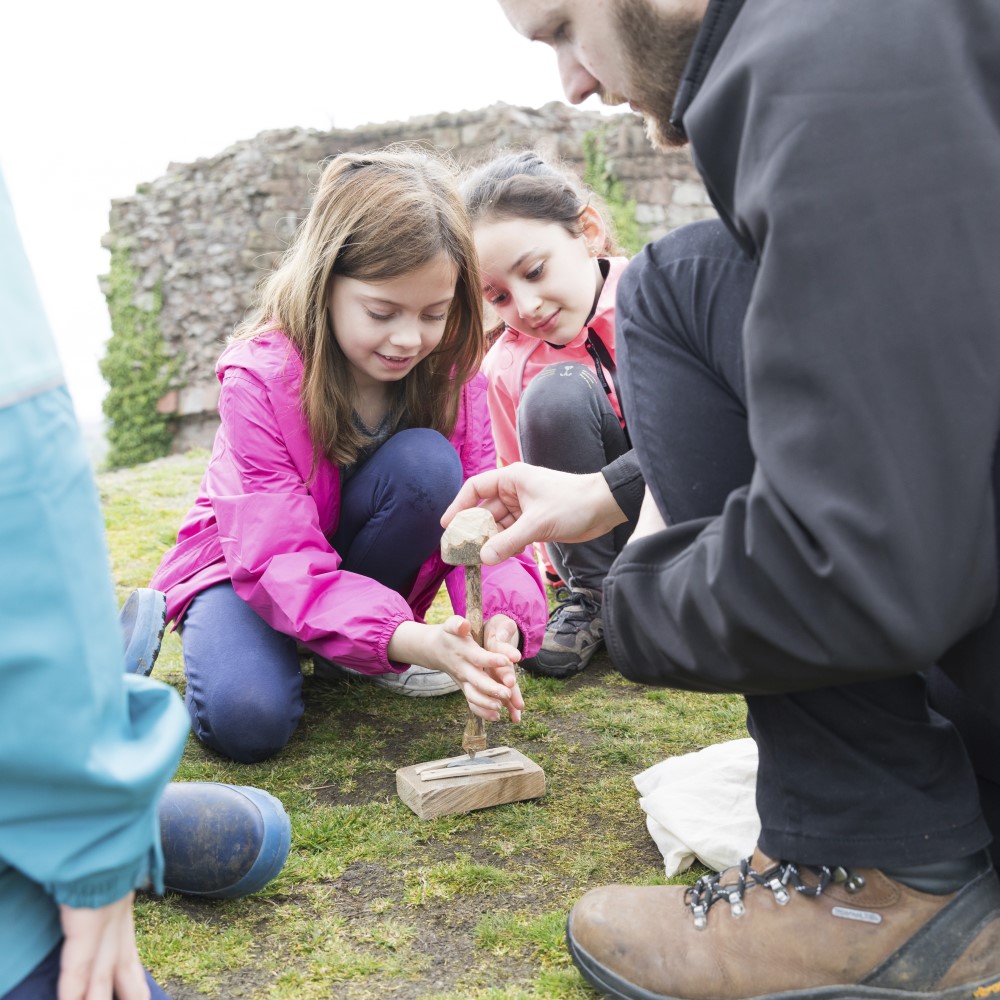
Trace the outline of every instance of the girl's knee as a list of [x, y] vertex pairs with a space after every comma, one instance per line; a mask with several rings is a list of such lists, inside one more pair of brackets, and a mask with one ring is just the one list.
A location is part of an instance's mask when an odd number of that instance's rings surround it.
[[394, 435], [382, 448], [395, 450], [394, 458], [406, 471], [411, 472], [432, 469], [440, 473], [461, 476], [461, 461], [456, 450], [449, 440], [437, 431], [427, 428], [409, 428]]
[[439, 432], [426, 428], [411, 428], [395, 434], [383, 448], [393, 446], [392, 461], [393, 473], [401, 487], [411, 493], [413, 501], [418, 508], [439, 509], [443, 513], [462, 485], [463, 472], [460, 458], [452, 443]]
[[233, 691], [215, 703], [199, 704], [189, 695], [186, 699], [193, 730], [200, 741], [211, 749], [239, 763], [256, 763], [272, 757], [286, 745], [295, 731], [302, 713], [301, 703], [277, 703], [272, 700], [263, 700], [252, 692]]
[[592, 413], [601, 401], [604, 393], [593, 368], [581, 363], [574, 362], [549, 365], [534, 378], [522, 395], [518, 408], [518, 423], [541, 423], [570, 428], [574, 419]]

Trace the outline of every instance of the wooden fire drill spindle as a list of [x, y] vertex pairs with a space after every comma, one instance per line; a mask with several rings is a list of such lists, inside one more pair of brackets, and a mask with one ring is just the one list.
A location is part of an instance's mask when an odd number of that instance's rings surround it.
[[[396, 773], [397, 791], [402, 801], [423, 820], [541, 797], [545, 791], [545, 776], [539, 765], [512, 747], [487, 748], [485, 722], [469, 710], [462, 746], [467, 756], [444, 759], [401, 768]], [[480, 549], [498, 529], [489, 511], [477, 508], [459, 512], [444, 533], [441, 542], [442, 559], [447, 564], [464, 566], [466, 583], [466, 616], [477, 644], [483, 645], [482, 579]]]
[[[442, 561], [450, 565], [462, 565], [465, 570], [466, 604], [466, 618], [470, 624], [473, 638], [479, 646], [484, 646], [484, 628], [482, 604], [482, 578], [480, 550], [489, 538], [497, 533], [497, 526], [491, 514], [483, 508], [472, 508], [459, 512], [442, 535], [441, 548]], [[471, 758], [487, 748], [486, 724], [482, 718], [474, 714], [470, 707], [461, 744]]]

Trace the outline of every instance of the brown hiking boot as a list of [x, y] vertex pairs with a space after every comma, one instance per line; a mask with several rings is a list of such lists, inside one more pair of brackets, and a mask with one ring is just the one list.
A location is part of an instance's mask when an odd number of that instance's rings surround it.
[[572, 957], [588, 981], [611, 997], [632, 1000], [725, 1000], [817, 998], [824, 1000], [1000, 1000], [1000, 882], [990, 866], [957, 891], [938, 896], [914, 890], [875, 869], [809, 868], [771, 861], [758, 850], [753, 857], [719, 875], [703, 877], [693, 887], [673, 886], [635, 887], [611, 886], [589, 891], [572, 909], [567, 924], [567, 940]]

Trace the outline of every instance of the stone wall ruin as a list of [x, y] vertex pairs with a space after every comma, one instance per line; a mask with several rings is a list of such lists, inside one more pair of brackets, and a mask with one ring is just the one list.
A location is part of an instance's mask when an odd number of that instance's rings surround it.
[[449, 153], [461, 166], [482, 161], [504, 149], [536, 148], [544, 157], [557, 157], [579, 173], [583, 168], [582, 140], [586, 133], [599, 129], [608, 163], [627, 196], [636, 202], [636, 218], [650, 241], [682, 224], [715, 214], [687, 151], [656, 152], [650, 147], [638, 116], [584, 112], [556, 102], [537, 109], [498, 104], [482, 110], [424, 116], [401, 122], [367, 125], [351, 130], [292, 129], [268, 131], [229, 147], [214, 157], [168, 167], [166, 174], [112, 204], [109, 231], [101, 242], [109, 250], [123, 252], [138, 275], [134, 301], [141, 308], [152, 310], [158, 288], [162, 299], [158, 319], [167, 354], [179, 362], [175, 387], [161, 399], [157, 409], [174, 417], [173, 451], [209, 446], [217, 424], [215, 362], [226, 340], [249, 307], [255, 287], [277, 259], [307, 209], [323, 161], [338, 152], [373, 149], [399, 142], [419, 142]]

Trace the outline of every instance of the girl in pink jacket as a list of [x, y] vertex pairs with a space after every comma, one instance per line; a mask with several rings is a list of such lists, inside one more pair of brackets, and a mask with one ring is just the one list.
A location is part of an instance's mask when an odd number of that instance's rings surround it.
[[[615, 290], [627, 260], [617, 254], [608, 224], [575, 179], [543, 161], [535, 152], [502, 155], [468, 175], [462, 186], [464, 201], [471, 216], [482, 275], [484, 297], [505, 325], [481, 366], [488, 379], [489, 408], [501, 465], [519, 461], [573, 473], [593, 473], [605, 468], [631, 449], [615, 384]], [[548, 543], [546, 555], [565, 584], [557, 593], [561, 600], [550, 617], [541, 649], [525, 666], [547, 676], [566, 677], [584, 669], [603, 642], [602, 593], [604, 577], [635, 526], [629, 522], [590, 543]]]
[[[300, 646], [312, 652], [319, 668], [378, 680], [400, 693], [419, 696], [461, 689], [475, 714], [496, 721], [503, 706], [516, 722], [523, 707], [513, 665], [539, 647], [546, 611], [544, 589], [530, 551], [483, 572], [485, 648], [477, 647], [464, 617], [464, 572], [440, 560], [441, 514], [467, 477], [496, 466], [480, 363], [483, 339], [479, 278], [471, 230], [449, 170], [423, 152], [341, 153], [324, 169], [312, 207], [280, 265], [263, 284], [256, 308], [218, 360], [220, 426], [199, 494], [150, 584], [168, 595], [168, 615], [182, 629], [187, 704], [195, 733], [207, 746], [242, 763], [266, 759], [287, 743], [303, 712]], [[423, 619], [443, 580], [457, 614], [438, 626]]]

